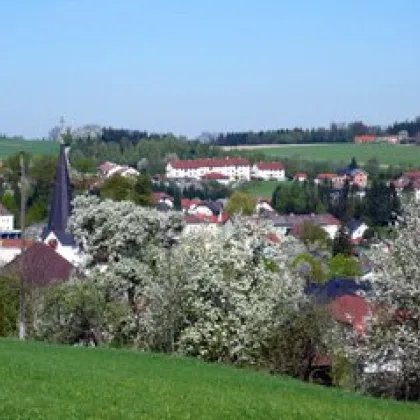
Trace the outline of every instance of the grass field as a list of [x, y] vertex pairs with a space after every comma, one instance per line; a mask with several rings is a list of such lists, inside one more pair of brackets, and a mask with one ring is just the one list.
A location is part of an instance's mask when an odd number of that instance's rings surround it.
[[75, 419], [235, 419], [306, 419], [310, 420], [343, 419], [395, 419], [399, 420], [420, 418], [420, 406], [416, 405], [370, 399], [332, 389], [309, 385], [290, 379], [271, 376], [222, 366], [208, 365], [197, 361], [118, 350], [93, 349], [53, 346], [35, 343], [23, 343], [0, 339], [0, 419], [52, 419], [56, 420]]
[[29, 141], [9, 139], [5, 139], [1, 138], [0, 141], [0, 159], [4, 159], [11, 155], [16, 154], [22, 151], [29, 153], [33, 155], [40, 155], [57, 154], [59, 150], [59, 144], [55, 142], [36, 140]]
[[255, 197], [262, 197], [271, 199], [273, 193], [275, 189], [279, 183], [278, 181], [252, 181], [243, 186], [242, 190]]
[[335, 144], [331, 145], [285, 146], [274, 148], [254, 149], [261, 151], [274, 158], [279, 159], [286, 157], [297, 157], [308, 160], [321, 160], [348, 163], [354, 156], [360, 164], [367, 163], [368, 159], [376, 158], [380, 164], [387, 165], [411, 164], [413, 166], [420, 166], [420, 147], [415, 146], [399, 145], [361, 144]]

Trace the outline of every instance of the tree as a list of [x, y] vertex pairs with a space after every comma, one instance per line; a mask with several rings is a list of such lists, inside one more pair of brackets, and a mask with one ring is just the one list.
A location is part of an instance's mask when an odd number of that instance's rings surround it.
[[174, 197], [173, 195], [174, 201], [174, 209], [180, 211], [182, 210], [182, 192], [180, 188], [176, 187], [174, 191]]
[[350, 170], [354, 170], [359, 168], [358, 164], [355, 157], [353, 157], [348, 167]]
[[101, 198], [106, 199], [111, 199], [117, 201], [129, 200], [133, 198], [133, 182], [130, 178], [122, 176], [118, 174], [112, 176], [105, 180], [100, 189], [100, 194]]
[[69, 225], [78, 242], [85, 244], [88, 255], [86, 263], [88, 279], [108, 302], [120, 303], [129, 309], [108, 332], [105, 325], [103, 337], [115, 337], [115, 330], [124, 343], [155, 351], [174, 351], [212, 361], [220, 360], [236, 363], [253, 363], [262, 362], [269, 338], [280, 325], [286, 325], [291, 316], [298, 308], [298, 303], [303, 297], [303, 280], [294, 278], [287, 264], [300, 246], [296, 239], [288, 237], [279, 245], [268, 241], [268, 226], [255, 224], [240, 217], [236, 218], [229, 235], [216, 231], [210, 240], [208, 232], [181, 235], [181, 215], [177, 213], [160, 213], [155, 210], [139, 207], [129, 202], [102, 201], [93, 197], [80, 196], [75, 199], [74, 212]]
[[323, 228], [316, 224], [310, 221], [303, 222], [299, 237], [306, 245], [315, 244], [325, 247], [329, 241], [329, 236]]
[[144, 206], [150, 206], [153, 204], [152, 195], [152, 184], [149, 176], [145, 174], [141, 173], [141, 174], [137, 176], [133, 189], [133, 201], [137, 204]]
[[334, 277], [343, 278], [352, 278], [357, 277], [361, 275], [361, 271], [360, 266], [357, 260], [353, 257], [341, 254], [337, 254], [331, 258], [328, 262], [328, 270], [329, 278], [336, 278]]
[[326, 280], [326, 276], [323, 269], [321, 262], [317, 259], [311, 255], [307, 253], [302, 253], [296, 257], [296, 258], [293, 262], [292, 267], [299, 275], [303, 277], [308, 284], [313, 283], [322, 283]]
[[333, 241], [333, 245], [332, 252], [333, 256], [340, 255], [351, 255], [352, 248], [349, 235], [348, 234], [346, 230], [346, 228], [343, 223], [339, 229]]
[[363, 328], [363, 340], [354, 331], [343, 335], [345, 352], [352, 362], [361, 367], [358, 382], [359, 389], [375, 394], [419, 401], [420, 397], [420, 284], [420, 271], [418, 262], [420, 258], [420, 209], [415, 202], [410, 202], [404, 209], [405, 224], [398, 229], [395, 236], [391, 241], [389, 253], [385, 253], [381, 250], [372, 250], [371, 259], [376, 273], [369, 299], [372, 305], [371, 314]]
[[255, 211], [256, 202], [255, 198], [248, 194], [244, 192], [239, 191], [235, 191], [231, 196], [226, 206], [226, 212], [230, 215], [238, 214], [247, 215], [252, 215]]

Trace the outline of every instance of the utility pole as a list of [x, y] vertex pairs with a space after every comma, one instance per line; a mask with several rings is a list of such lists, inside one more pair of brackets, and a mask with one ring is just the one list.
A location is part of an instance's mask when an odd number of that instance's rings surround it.
[[24, 154], [21, 150], [20, 155], [20, 165], [21, 177], [20, 181], [21, 191], [21, 201], [20, 218], [21, 240], [20, 271], [19, 269], [20, 281], [20, 288], [19, 311], [19, 339], [24, 340], [26, 336], [26, 313], [25, 309], [26, 304], [25, 287], [25, 278], [24, 274], [25, 266], [24, 261], [25, 241], [24, 236], [25, 224], [27, 191], [26, 190], [26, 174], [24, 156]]

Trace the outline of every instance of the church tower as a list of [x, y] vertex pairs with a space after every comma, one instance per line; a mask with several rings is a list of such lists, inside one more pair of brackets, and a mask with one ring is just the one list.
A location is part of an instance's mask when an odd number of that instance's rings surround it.
[[68, 229], [68, 223], [71, 212], [72, 190], [70, 182], [66, 146], [61, 143], [59, 160], [55, 178], [49, 212], [48, 223], [44, 229], [41, 236], [41, 240], [52, 248], [63, 257], [73, 264], [77, 264], [79, 259], [78, 254], [78, 248], [72, 235]]

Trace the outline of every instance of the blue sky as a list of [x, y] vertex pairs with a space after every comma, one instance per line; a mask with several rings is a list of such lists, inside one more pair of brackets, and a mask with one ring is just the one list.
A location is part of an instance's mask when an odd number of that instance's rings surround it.
[[6, 0], [0, 3], [0, 132], [33, 137], [46, 135], [62, 114], [70, 124], [98, 123], [102, 125], [198, 135], [202, 131], [255, 130], [297, 126], [310, 127], [361, 119], [369, 123], [384, 124], [420, 114], [420, 24], [420, 1], [413, 0], [143, 0]]

